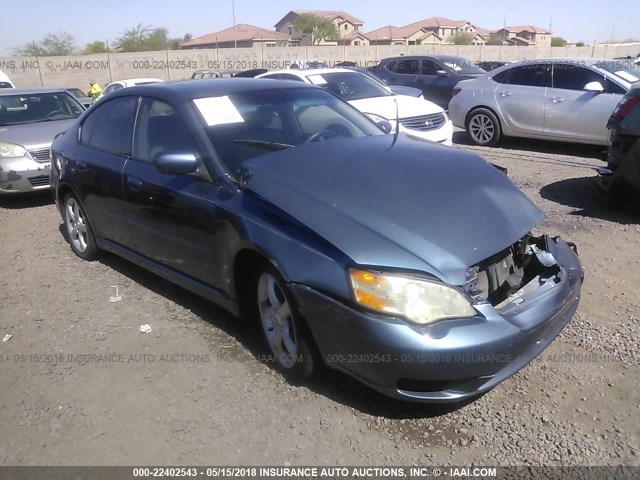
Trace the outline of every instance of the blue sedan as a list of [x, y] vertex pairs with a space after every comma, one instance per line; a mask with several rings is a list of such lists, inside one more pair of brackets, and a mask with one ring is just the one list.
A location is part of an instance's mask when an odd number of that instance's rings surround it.
[[234, 314], [255, 318], [261, 327], [275, 365], [284, 373], [307, 378], [323, 363], [344, 371], [387, 395], [415, 401], [456, 401], [486, 392], [525, 366], [546, 348], [570, 320], [578, 305], [583, 274], [574, 246], [560, 239], [529, 233], [543, 218], [542, 212], [517, 189], [503, 173], [478, 156], [402, 135], [389, 135], [357, 110], [324, 90], [295, 82], [247, 79], [218, 79], [127, 88], [101, 99], [52, 145], [51, 184], [71, 248], [81, 259], [92, 259], [102, 250], [113, 252], [216, 303]]

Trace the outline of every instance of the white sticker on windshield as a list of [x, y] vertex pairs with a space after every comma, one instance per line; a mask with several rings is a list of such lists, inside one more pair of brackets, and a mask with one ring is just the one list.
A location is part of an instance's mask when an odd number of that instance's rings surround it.
[[308, 79], [315, 85], [323, 85], [328, 83], [324, 77], [322, 75], [316, 74], [317, 75], [312, 75], [308, 76]]
[[640, 80], [640, 77], [637, 77], [625, 71], [618, 71], [614, 74], [632, 83]]
[[208, 126], [245, 122], [243, 118], [231, 101], [228, 96], [223, 96], [221, 97], [214, 97], [194, 99], [194, 103], [204, 118]]

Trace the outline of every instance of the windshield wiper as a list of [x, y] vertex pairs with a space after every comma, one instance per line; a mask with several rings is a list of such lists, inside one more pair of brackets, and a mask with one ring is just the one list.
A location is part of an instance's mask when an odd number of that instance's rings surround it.
[[281, 150], [294, 147], [293, 145], [283, 143], [264, 141], [258, 140], [242, 139], [233, 140], [234, 143], [243, 144], [256, 147], [256, 148], [268, 151], [274, 151]]

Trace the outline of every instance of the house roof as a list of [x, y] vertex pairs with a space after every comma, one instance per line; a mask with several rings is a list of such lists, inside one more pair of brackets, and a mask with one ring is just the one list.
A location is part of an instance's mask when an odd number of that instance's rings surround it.
[[342, 18], [347, 21], [353, 24], [363, 25], [365, 23], [363, 21], [343, 11], [331, 11], [309, 10], [293, 10], [289, 13], [293, 13], [298, 15], [307, 14], [312, 14], [321, 17], [327, 18], [331, 20], [338, 18]]
[[368, 40], [370, 40], [369, 39], [366, 34], [361, 33], [363, 32], [357, 31], [352, 31], [340, 39], [341, 40], [352, 40], [356, 38], [362, 38]]
[[442, 17], [432, 17], [415, 22], [402, 28], [414, 28], [416, 30], [420, 28], [446, 27], [449, 28], [458, 28], [466, 24], [471, 23], [465, 20], [452, 20]]
[[535, 43], [531, 41], [518, 36], [510, 38], [505, 40], [508, 43], [513, 43], [525, 45], [531, 45]]
[[289, 39], [290, 36], [282, 33], [246, 24], [238, 24], [234, 27], [230, 27], [218, 32], [209, 33], [186, 42], [182, 43], [180, 47], [194, 47], [211, 44], [238, 41], [261, 40], [282, 40]]
[[549, 34], [553, 33], [549, 30], [534, 26], [530, 25], [526, 25], [524, 26], [506, 26], [506, 30], [511, 33], [519, 33], [525, 31], [530, 33]]
[[477, 34], [484, 37], [485, 36], [490, 36], [491, 32], [492, 34], [493, 32], [487, 29], [481, 27], [477, 27], [476, 25], [476, 34]]
[[392, 25], [388, 25], [375, 30], [374, 30], [365, 34], [368, 39], [373, 41], [382, 40], [386, 40], [403, 39], [412, 33], [406, 34], [405, 32], [405, 28], [400, 28]]

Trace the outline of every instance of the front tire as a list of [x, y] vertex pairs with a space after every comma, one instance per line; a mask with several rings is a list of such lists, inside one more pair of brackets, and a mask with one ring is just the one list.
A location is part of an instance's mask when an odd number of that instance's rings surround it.
[[467, 131], [473, 143], [480, 146], [496, 146], [500, 140], [502, 132], [499, 121], [493, 112], [487, 109], [479, 108], [471, 113], [467, 123]]
[[98, 250], [93, 233], [84, 210], [78, 199], [74, 196], [70, 194], [65, 197], [63, 205], [63, 217], [66, 233], [72, 250], [76, 255], [85, 260], [92, 260], [97, 256]]
[[317, 356], [314, 352], [314, 344], [307, 326], [297, 309], [283, 279], [277, 270], [270, 265], [265, 264], [257, 270], [254, 294], [255, 307], [264, 335], [277, 368], [283, 373], [295, 379], [310, 378], [318, 368], [319, 361]]

